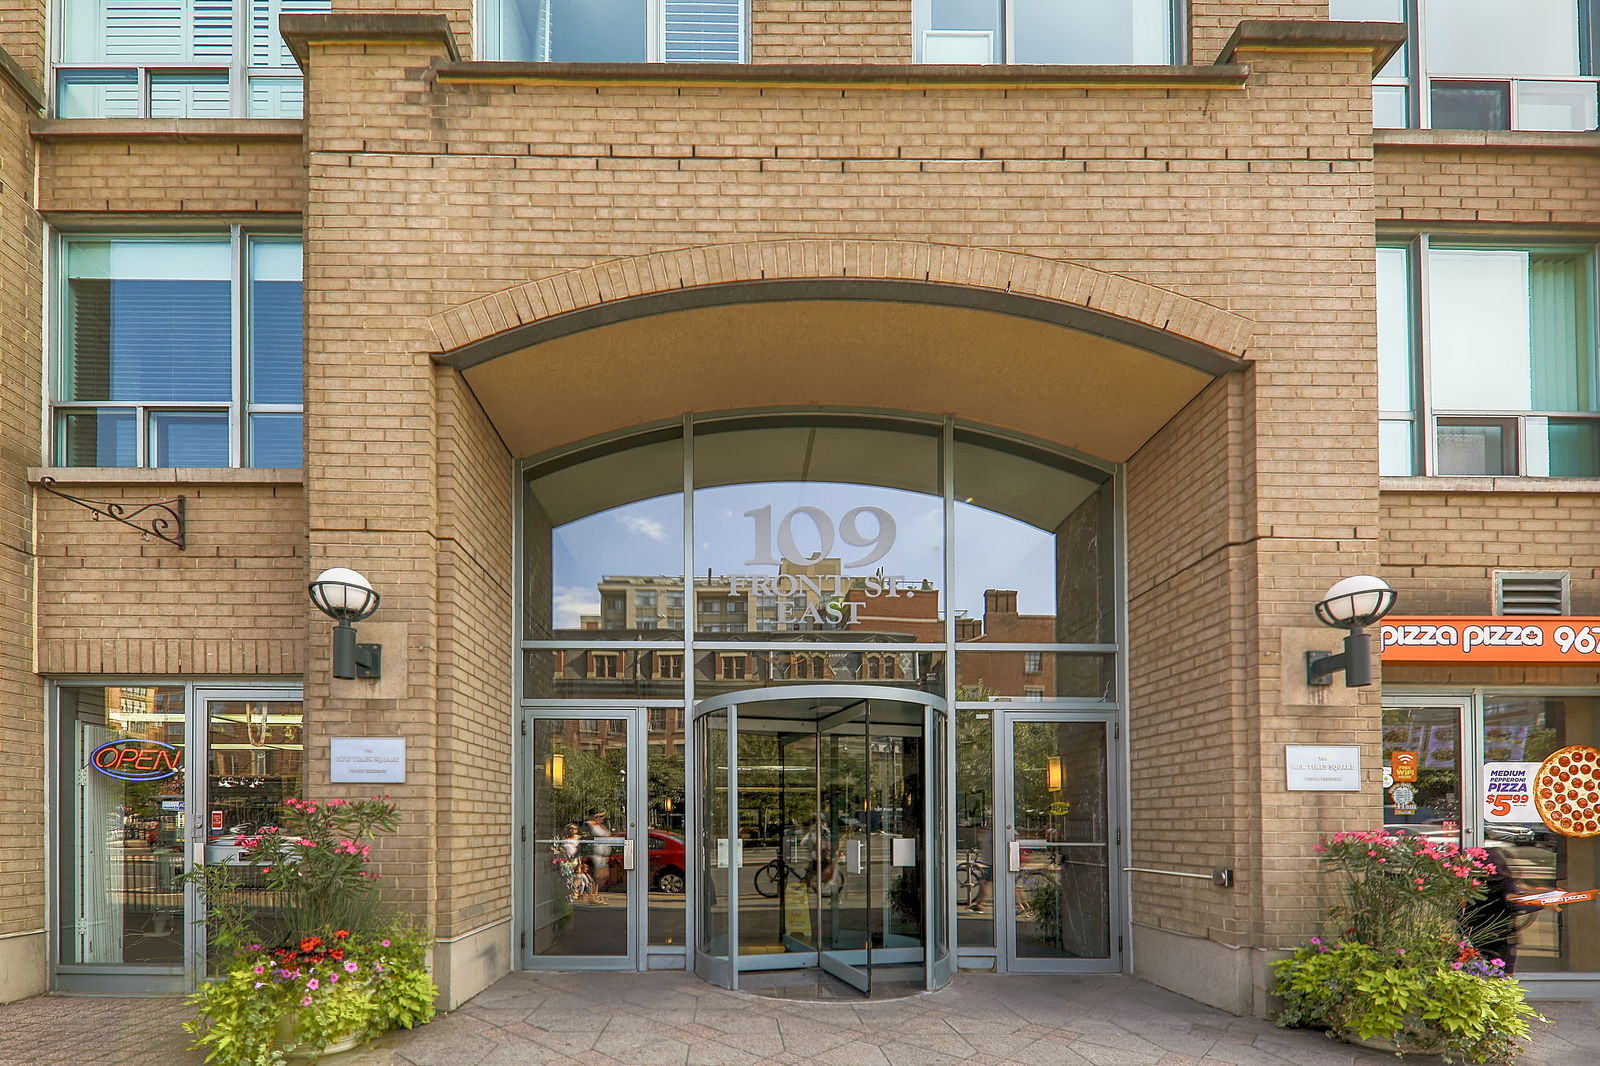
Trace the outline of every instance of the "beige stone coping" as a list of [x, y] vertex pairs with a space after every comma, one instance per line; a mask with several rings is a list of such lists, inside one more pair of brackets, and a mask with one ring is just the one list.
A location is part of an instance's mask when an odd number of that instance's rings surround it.
[[1600, 479], [1583, 478], [1419, 476], [1391, 477], [1379, 478], [1380, 492], [1409, 493], [1460, 494], [1464, 493], [1505, 494], [1572, 495], [1600, 494]]
[[1546, 150], [1551, 149], [1595, 153], [1600, 152], [1600, 132], [1543, 132], [1535, 131], [1374, 129], [1373, 142], [1376, 149], [1431, 149], [1435, 148], [1500, 150], [1509, 149]]
[[36, 119], [30, 130], [35, 139], [49, 141], [83, 138], [100, 138], [114, 140], [190, 141], [195, 140], [268, 140], [299, 141], [303, 139], [304, 123], [298, 119], [197, 119], [132, 118], [128, 119]]
[[35, 485], [44, 477], [53, 478], [57, 485], [134, 485], [157, 484], [168, 485], [301, 484], [305, 481], [303, 469], [295, 468], [80, 468], [36, 467], [27, 469], [28, 482]]

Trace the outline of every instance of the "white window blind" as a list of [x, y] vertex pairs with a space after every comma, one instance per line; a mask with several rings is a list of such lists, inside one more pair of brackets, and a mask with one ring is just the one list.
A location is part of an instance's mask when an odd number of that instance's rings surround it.
[[[152, 65], [164, 62], [227, 65], [233, 57], [234, 7], [231, 0], [103, 0], [96, 8], [94, 34], [100, 49], [92, 61]], [[85, 27], [79, 26], [68, 37], [87, 44]], [[88, 5], [75, 9], [79, 18], [89, 14]]]
[[665, 0], [663, 14], [664, 34], [663, 57], [666, 62], [739, 62], [741, 58], [742, 14], [744, 0]]
[[329, 0], [251, 0], [248, 57], [251, 68], [273, 68], [296, 69], [297, 65], [279, 30], [279, 17], [286, 14], [311, 14], [328, 12], [330, 5]]

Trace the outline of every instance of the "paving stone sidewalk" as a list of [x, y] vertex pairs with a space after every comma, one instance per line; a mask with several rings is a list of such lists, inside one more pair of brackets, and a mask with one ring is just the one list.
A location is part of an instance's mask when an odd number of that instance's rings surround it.
[[[964, 975], [943, 992], [881, 1003], [793, 1002], [729, 993], [687, 974], [521, 973], [508, 976], [452, 1014], [412, 1033], [393, 1034], [364, 1049], [324, 1060], [325, 1066], [516, 1066], [547, 1063], [568, 1066], [1005, 1066], [1359, 1066], [1396, 1063], [1395, 1057], [1333, 1042], [1316, 1033], [1281, 1030], [1262, 1020], [1235, 1018], [1132, 978]], [[0, 1066], [198, 1066], [202, 1056], [184, 1049], [181, 1000], [39, 997], [0, 1008]], [[1541, 1027], [1522, 1066], [1600, 1066], [1600, 1001], [1540, 1003], [1557, 1025]]]

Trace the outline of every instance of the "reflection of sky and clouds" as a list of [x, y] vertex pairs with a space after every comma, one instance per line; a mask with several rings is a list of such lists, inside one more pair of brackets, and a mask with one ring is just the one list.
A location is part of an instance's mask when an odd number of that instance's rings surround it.
[[[944, 529], [942, 501], [936, 496], [885, 487], [827, 482], [769, 482], [702, 488], [696, 493], [695, 573], [777, 575], [778, 566], [751, 561], [782, 556], [777, 541], [784, 518], [802, 506], [822, 511], [834, 528], [831, 556], [849, 562], [875, 555], [882, 546], [876, 513], [864, 510], [844, 529], [844, 517], [857, 508], [877, 508], [893, 517], [893, 545], [867, 566], [845, 567], [846, 575], [863, 576], [876, 572], [944, 585]], [[598, 582], [605, 576], [680, 576], [682, 568], [682, 496], [674, 493], [605, 510], [558, 527], [552, 539], [554, 625], [559, 629], [577, 628], [581, 614], [599, 614]], [[1018, 589], [1020, 611], [1026, 614], [1054, 614], [1055, 539], [1052, 533], [997, 513], [957, 501], [955, 524], [958, 548], [954, 605], [958, 613], [981, 617], [985, 589]], [[824, 547], [820, 529], [804, 512], [788, 524], [794, 546], [801, 555], [812, 555]], [[760, 518], [747, 513], [770, 507], [771, 539], [763, 548], [758, 533]]]

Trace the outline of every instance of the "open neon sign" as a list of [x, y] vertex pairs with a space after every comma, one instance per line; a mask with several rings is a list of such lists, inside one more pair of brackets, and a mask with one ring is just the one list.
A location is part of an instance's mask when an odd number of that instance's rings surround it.
[[182, 770], [182, 751], [175, 746], [158, 741], [138, 739], [123, 739], [102, 744], [91, 753], [89, 763], [105, 775], [125, 781], [154, 781], [172, 777]]

